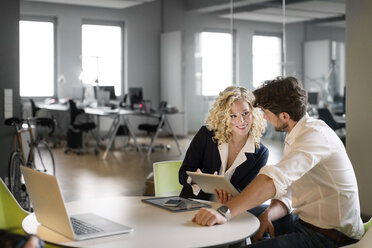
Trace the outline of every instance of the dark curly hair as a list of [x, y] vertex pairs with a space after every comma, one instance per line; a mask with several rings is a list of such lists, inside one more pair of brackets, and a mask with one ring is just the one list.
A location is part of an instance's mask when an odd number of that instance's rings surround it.
[[269, 80], [265, 81], [261, 87], [253, 91], [255, 98], [254, 107], [258, 107], [262, 108], [267, 109], [273, 113], [278, 116], [280, 113], [285, 112], [289, 114], [292, 120], [298, 121], [305, 115], [306, 111], [307, 96], [306, 92], [303, 88], [301, 83], [294, 77], [278, 77], [273, 80]]

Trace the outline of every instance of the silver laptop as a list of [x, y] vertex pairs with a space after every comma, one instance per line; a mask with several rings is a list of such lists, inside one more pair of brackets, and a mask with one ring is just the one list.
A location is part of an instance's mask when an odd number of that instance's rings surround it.
[[119, 224], [92, 213], [87, 213], [69, 216], [67, 212], [58, 182], [56, 177], [22, 166], [21, 169], [30, 198], [32, 204], [34, 209], [37, 221], [41, 224], [73, 240], [83, 240], [131, 232], [133, 229], [129, 227]]

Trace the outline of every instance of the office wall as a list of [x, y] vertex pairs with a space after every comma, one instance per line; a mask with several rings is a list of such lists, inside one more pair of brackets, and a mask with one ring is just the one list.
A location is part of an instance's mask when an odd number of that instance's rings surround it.
[[158, 1], [135, 6], [130, 8], [122, 9], [97, 8], [93, 7], [83, 7], [72, 5], [53, 4], [21, 1], [21, 14], [24, 15], [53, 17], [57, 19], [57, 77], [62, 75], [66, 78], [66, 83], [58, 83], [58, 97], [71, 97], [72, 86], [80, 84], [79, 77], [81, 70], [81, 26], [84, 20], [91, 20], [120, 22], [124, 23], [124, 48], [124, 80], [125, 86], [136, 86], [144, 88], [144, 98], [149, 99], [153, 102], [156, 107], [159, 102], [159, 80], [160, 76], [159, 53], [160, 39], [159, 37], [161, 25], [160, 12], [160, 2]]
[[[160, 94], [160, 46], [159, 41], [161, 32], [182, 31], [182, 74], [184, 101], [184, 109], [186, 117], [188, 131], [196, 131], [203, 124], [210, 105], [214, 98], [201, 97], [195, 78], [195, 35], [201, 31], [210, 30], [221, 30], [230, 31], [230, 19], [222, 19], [210, 14], [202, 14], [186, 11], [182, 0], [161, 0], [122, 10], [69, 6], [63, 5], [21, 2], [21, 14], [46, 14], [52, 16], [57, 16], [59, 32], [58, 36], [59, 48], [58, 75], [64, 74], [68, 83], [58, 86], [60, 95], [67, 96], [71, 90], [71, 85], [78, 83], [78, 76], [80, 72], [80, 60], [81, 48], [75, 44], [81, 44], [80, 25], [83, 18], [104, 20], [123, 21], [126, 29], [126, 52], [128, 56], [126, 60], [124, 76], [130, 87], [135, 85], [144, 87], [145, 98], [152, 100], [154, 106], [158, 105]], [[252, 37], [255, 32], [282, 33], [282, 24], [242, 21], [234, 20], [234, 28], [236, 35], [236, 82], [252, 90]], [[287, 58], [286, 75], [293, 75], [303, 80], [303, 42], [308, 39], [315, 40], [335, 36], [337, 40], [342, 39], [342, 30], [334, 28], [317, 27], [313, 24], [286, 24], [287, 52]]]
[[[213, 99], [200, 96], [195, 81], [195, 67], [194, 63], [195, 45], [195, 35], [199, 32], [212, 29], [229, 30], [229, 20], [217, 18], [210, 15], [204, 15], [193, 13], [186, 13], [184, 23], [184, 50], [185, 58], [184, 79], [186, 94], [186, 109], [193, 110], [188, 112], [188, 125], [189, 131], [196, 131], [204, 121], [206, 115], [210, 104]], [[287, 53], [286, 76], [294, 76], [303, 81], [304, 77], [303, 55], [304, 43], [307, 40], [321, 40], [328, 39], [340, 41], [344, 41], [344, 29], [329, 27], [318, 27], [314, 24], [295, 23], [286, 25], [286, 49]], [[252, 38], [255, 33], [282, 33], [282, 24], [252, 22], [234, 20], [234, 29], [236, 33], [236, 82], [253, 91], [252, 80], [253, 76], [252, 65]]]
[[0, 176], [3, 177], [7, 176], [8, 166], [8, 161], [11, 151], [12, 146], [13, 130], [12, 128], [4, 125], [4, 89], [13, 89], [13, 112], [14, 116], [18, 116], [20, 113], [20, 106], [19, 91], [19, 11], [19, 1], [9, 0], [1, 0], [0, 3], [0, 127], [0, 156], [1, 160], [0, 167]]
[[[180, 1], [165, 1], [164, 3], [164, 31], [167, 32], [181, 30], [183, 35], [183, 80], [185, 92], [185, 109], [187, 116], [187, 126], [189, 132], [197, 131], [204, 122], [207, 113], [210, 106], [214, 99], [210, 97], [204, 97], [200, 95], [200, 86], [196, 85], [195, 74], [195, 39], [197, 34], [203, 31], [219, 30], [230, 32], [230, 20], [219, 18], [210, 14], [201, 14], [185, 11]], [[282, 32], [282, 25], [278, 24], [243, 21], [234, 20], [234, 29], [236, 33], [236, 82], [252, 90], [252, 36], [257, 32], [273, 33], [277, 34]], [[303, 24], [292, 24], [287, 26], [287, 42], [288, 50], [287, 57], [291, 62], [287, 67], [287, 75], [296, 75], [301, 76], [302, 72], [302, 43], [304, 38], [303, 31]]]
[[372, 214], [372, 196], [371, 178], [372, 174], [371, 149], [372, 134], [371, 130], [372, 116], [371, 108], [372, 104], [372, 99], [371, 94], [372, 90], [371, 77], [372, 37], [372, 30], [368, 27], [372, 20], [372, 1], [366, 0], [346, 0], [346, 86], [347, 90], [346, 95], [346, 114], [347, 126], [346, 147], [349, 155], [354, 167], [358, 181], [361, 206], [362, 213], [371, 216]]
[[[168, 0], [164, 0], [164, 31], [167, 32], [181, 30], [183, 34], [183, 78], [185, 93], [185, 106], [187, 117], [187, 125], [189, 131], [196, 131], [203, 123], [213, 98], [203, 97], [199, 94], [199, 90], [195, 80], [195, 66], [194, 62], [195, 46], [195, 35], [200, 32], [208, 30], [230, 30], [230, 20], [219, 18], [211, 14], [200, 14], [189, 11], [185, 11], [184, 6], [180, 1]], [[326, 39], [340, 41], [344, 41], [345, 32], [343, 28], [327, 27], [319, 26], [314, 23], [295, 23], [286, 25], [286, 40], [287, 54], [286, 75], [296, 76], [302, 80], [304, 79], [303, 56], [303, 48], [305, 40], [322, 40]], [[234, 20], [234, 29], [236, 33], [236, 82], [252, 90], [252, 37], [256, 32], [267, 33], [282, 33], [282, 25], [269, 23]]]
[[318, 40], [327, 40], [344, 42], [345, 40], [345, 28], [339, 27], [325, 26], [317, 25], [313, 23], [309, 23], [304, 26], [304, 32], [305, 38], [307, 41]]

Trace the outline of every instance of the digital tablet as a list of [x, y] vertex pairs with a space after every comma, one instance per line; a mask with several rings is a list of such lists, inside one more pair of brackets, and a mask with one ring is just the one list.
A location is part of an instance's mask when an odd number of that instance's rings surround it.
[[214, 194], [214, 190], [216, 189], [221, 190], [221, 189], [227, 192], [232, 194], [232, 196], [235, 196], [239, 194], [238, 190], [232, 185], [230, 181], [223, 176], [219, 175], [209, 174], [205, 173], [201, 173], [186, 171], [187, 174], [192, 178], [192, 182], [197, 184], [205, 193], [209, 193]]
[[196, 200], [188, 199], [177, 196], [173, 196], [169, 197], [159, 197], [142, 199], [142, 202], [144, 202], [164, 209], [168, 210], [172, 212], [176, 212], [189, 211], [197, 210], [203, 207], [206, 208], [211, 208], [211, 205]]

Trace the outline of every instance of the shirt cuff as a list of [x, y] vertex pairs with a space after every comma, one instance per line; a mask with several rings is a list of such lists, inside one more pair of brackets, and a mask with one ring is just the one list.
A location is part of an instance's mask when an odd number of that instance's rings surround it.
[[265, 166], [260, 170], [259, 174], [263, 174], [272, 179], [276, 190], [275, 196], [272, 198], [277, 198], [279, 199], [284, 195], [287, 193], [287, 188], [281, 180], [277, 180], [282, 177], [282, 173], [274, 166]]
[[192, 184], [192, 180], [190, 176], [188, 176], [187, 181], [187, 183], [191, 185], [193, 192], [194, 195], [198, 195], [200, 191], [200, 189], [198, 185], [196, 184]]

